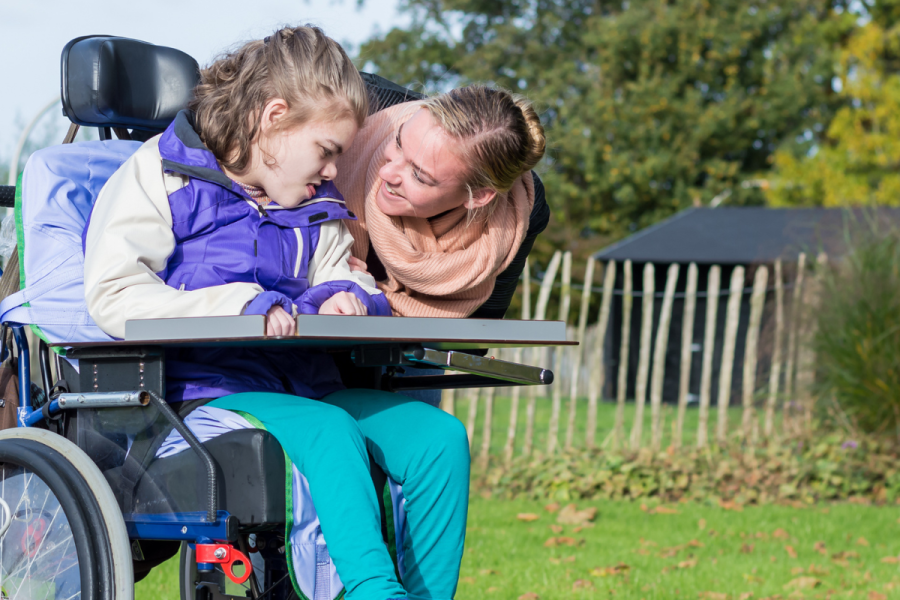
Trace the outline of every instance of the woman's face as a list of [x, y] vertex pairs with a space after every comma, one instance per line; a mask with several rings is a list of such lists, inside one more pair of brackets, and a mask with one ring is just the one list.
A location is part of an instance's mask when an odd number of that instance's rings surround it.
[[388, 216], [429, 218], [464, 205], [473, 209], [486, 204], [495, 196], [492, 190], [474, 190], [471, 202], [464, 180], [466, 168], [462, 160], [450, 150], [457, 142], [445, 133], [427, 109], [420, 109], [398, 129], [395, 140], [386, 147], [385, 154], [386, 164], [378, 171], [382, 182], [376, 196], [376, 202], [379, 209]]

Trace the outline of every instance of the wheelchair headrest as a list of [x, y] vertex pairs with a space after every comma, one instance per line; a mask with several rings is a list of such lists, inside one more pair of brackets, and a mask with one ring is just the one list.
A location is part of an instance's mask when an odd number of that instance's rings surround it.
[[82, 126], [136, 129], [160, 133], [168, 126], [179, 110], [185, 108], [199, 79], [199, 65], [193, 58], [181, 51], [126, 38], [109, 36], [85, 36], [70, 41], [63, 50], [61, 60], [61, 94], [64, 113], [74, 123]]

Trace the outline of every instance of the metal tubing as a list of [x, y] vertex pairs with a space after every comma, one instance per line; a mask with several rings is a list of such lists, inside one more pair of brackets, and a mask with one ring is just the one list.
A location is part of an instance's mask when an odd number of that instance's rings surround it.
[[419, 359], [407, 356], [410, 365], [426, 365], [432, 367], [439, 367], [456, 371], [493, 378], [501, 381], [529, 385], [546, 385], [552, 382], [552, 371], [545, 369], [483, 357], [455, 351], [444, 352], [430, 349], [425, 349], [423, 358]]
[[[33, 426], [46, 418], [46, 416], [43, 409], [38, 409], [28, 413], [24, 417], [24, 426], [29, 427]], [[47, 413], [51, 416], [55, 416], [60, 410], [59, 405], [57, 400], [51, 400], [47, 409]]]
[[218, 504], [216, 478], [216, 462], [190, 430], [168, 404], [153, 391], [149, 391], [150, 401], [173, 426], [189, 445], [193, 451], [197, 453], [207, 470], [208, 492], [208, 499], [207, 520], [211, 523], [216, 521]]
[[46, 342], [42, 338], [39, 343], [39, 356], [41, 377], [46, 397], [49, 399], [51, 393], [50, 370], [50, 361], [49, 348]]
[[31, 394], [31, 386], [30, 359], [28, 342], [22, 326], [17, 326], [12, 328], [18, 351], [19, 400], [19, 407], [17, 416], [18, 426], [26, 427], [25, 417], [32, 411]]
[[65, 393], [58, 396], [59, 408], [63, 410], [82, 408], [110, 408], [136, 406], [147, 406], [150, 401], [150, 395], [148, 391], [142, 390], [141, 391], [115, 392], [71, 393]]

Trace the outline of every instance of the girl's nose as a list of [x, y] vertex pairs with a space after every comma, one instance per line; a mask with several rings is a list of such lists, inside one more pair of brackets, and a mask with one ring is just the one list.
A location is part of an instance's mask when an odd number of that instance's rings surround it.
[[335, 162], [328, 162], [319, 173], [322, 178], [329, 181], [334, 179], [337, 174], [337, 170]]

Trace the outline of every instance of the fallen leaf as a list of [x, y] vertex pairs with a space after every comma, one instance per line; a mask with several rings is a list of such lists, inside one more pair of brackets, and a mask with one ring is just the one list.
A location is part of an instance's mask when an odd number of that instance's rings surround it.
[[775, 556], [770, 556], [770, 562], [774, 563], [778, 561], [777, 560]]
[[705, 545], [694, 538], [687, 543], [687, 546], [694, 547], [702, 547]]
[[773, 532], [772, 537], [778, 539], [787, 539], [791, 536], [787, 533], [785, 529], [779, 528]]
[[748, 592], [744, 593], [739, 596], [739, 600], [749, 600], [752, 598], [753, 594], [754, 593]]
[[481, 576], [482, 575], [498, 575], [499, 573], [498, 571], [491, 569], [484, 569], [480, 571]]
[[821, 585], [821, 580], [814, 577], [807, 576], [803, 577], [799, 577], [788, 582], [784, 587], [784, 589], [793, 589], [797, 590], [808, 589], [813, 589]]
[[553, 524], [553, 525], [548, 526], [553, 532], [558, 534], [563, 532], [564, 528], [561, 526]]
[[557, 517], [557, 523], [561, 524], [582, 525], [595, 519], [597, 512], [596, 507], [590, 507], [582, 510], [578, 510], [575, 504], [567, 504], [559, 513]]
[[593, 589], [594, 585], [592, 581], [583, 579], [579, 579], [572, 583], [574, 584], [572, 586], [573, 591], [580, 589]]
[[768, 539], [768, 535], [764, 532], [758, 532], [753, 536], [757, 539], [761, 539], [764, 540]]
[[555, 502], [556, 503], [549, 504], [544, 507], [544, 510], [548, 512], [553, 513], [559, 510], [560, 506], [560, 504]]
[[644, 538], [640, 538], [639, 542], [642, 546], [646, 546], [655, 547], [659, 545], [657, 543], [650, 540], [645, 540]]
[[650, 511], [651, 514], [679, 514], [678, 510], [673, 508], [662, 506], [658, 506]]
[[858, 552], [852, 551], [842, 551], [832, 555], [832, 560], [847, 560], [858, 559], [860, 556]]
[[641, 510], [647, 513], [648, 509], [647, 505], [642, 503], [640, 506], [640, 510]]
[[792, 558], [796, 559], [798, 555], [797, 554], [796, 550], [790, 545], [786, 545], [784, 548], [788, 555]]
[[532, 513], [520, 513], [516, 516], [518, 520], [526, 522], [530, 522], [535, 521], [539, 519], [539, 515]]
[[645, 556], [651, 555], [650, 551], [645, 548], [640, 548], [635, 550], [632, 552]]
[[491, 593], [495, 592], [499, 590], [499, 588], [497, 587], [492, 586], [487, 589], [487, 593]]
[[697, 558], [691, 559], [679, 562], [677, 566], [680, 569], [686, 569], [695, 567], [697, 564]]
[[827, 555], [827, 551], [825, 543], [821, 541], [818, 541], [814, 543], [813, 550], [823, 555]]
[[590, 575], [597, 577], [602, 577], [615, 576], [625, 574], [630, 570], [630, 566], [621, 562], [613, 566], [605, 567], [597, 567], [589, 571]]
[[473, 577], [462, 577], [459, 582], [474, 584], [475, 582], [475, 578]]
[[706, 528], [707, 523], [705, 519], [701, 518], [698, 522], [698, 528], [701, 532], [702, 531]]
[[549, 560], [551, 564], [555, 564], [556, 565], [561, 564], [561, 560], [558, 558], [550, 557]]
[[518, 597], [518, 600], [539, 600], [539, 597], [540, 598], [538, 594], [532, 592], [528, 592]]
[[804, 569], [801, 567], [795, 567], [791, 569], [791, 574], [794, 575], [799, 575], [804, 573]]
[[673, 558], [686, 546], [681, 545], [668, 548], [663, 548], [658, 555], [662, 558]]
[[704, 592], [699, 592], [697, 597], [701, 600], [729, 600], [728, 594], [717, 592], [711, 592], [708, 591]]
[[856, 542], [857, 545], [866, 547], [870, 546], [870, 544], [867, 539], [863, 537], [859, 537]]
[[740, 553], [745, 554], [750, 554], [753, 552], [755, 545], [753, 544], [745, 544], [747, 543], [743, 544], [742, 545], [740, 549]]
[[808, 570], [808, 574], [822, 577], [826, 577], [829, 575], [829, 571], [815, 564], [811, 564]]
[[544, 544], [545, 547], [554, 547], [564, 545], [571, 546], [575, 546], [581, 544], [585, 540], [580, 540], [576, 541], [574, 538], [568, 537], [550, 537]]
[[880, 593], [876, 591], [869, 591], [867, 598], [867, 600], [887, 600], [887, 595]]
[[900, 564], [900, 557], [894, 556], [889, 556], [881, 559], [882, 564], [883, 563], [890, 564]]
[[738, 512], [743, 511], [743, 506], [733, 500], [719, 500], [720, 507], [726, 510], [732, 510]]

